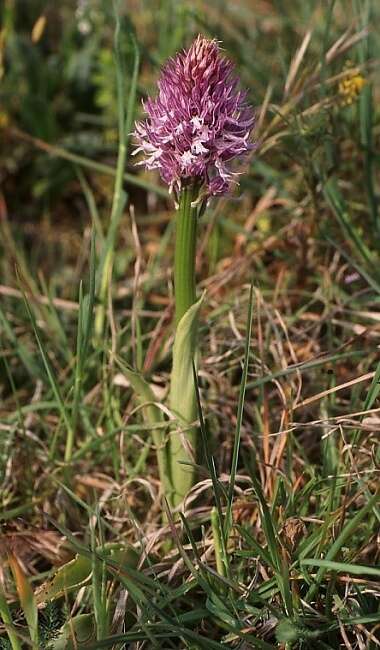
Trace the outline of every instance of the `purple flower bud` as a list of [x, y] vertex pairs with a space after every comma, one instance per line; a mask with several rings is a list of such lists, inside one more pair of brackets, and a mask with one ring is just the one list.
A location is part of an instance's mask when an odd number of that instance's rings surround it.
[[162, 178], [169, 186], [170, 190], [179, 193], [184, 182], [196, 182], [202, 186], [202, 193], [208, 196], [226, 194], [233, 182], [237, 183], [238, 174], [230, 169], [233, 159], [242, 157], [254, 147], [249, 138], [255, 122], [252, 108], [246, 102], [247, 92], [238, 89], [239, 80], [233, 73], [233, 64], [222, 56], [216, 40], [209, 40], [199, 35], [188, 50], [181, 53], [167, 63], [158, 82], [158, 96], [154, 99], [148, 99], [143, 105], [148, 116], [146, 120], [136, 123], [134, 133], [138, 145], [133, 153], [143, 152], [145, 157], [140, 163], [148, 169], [158, 169]]

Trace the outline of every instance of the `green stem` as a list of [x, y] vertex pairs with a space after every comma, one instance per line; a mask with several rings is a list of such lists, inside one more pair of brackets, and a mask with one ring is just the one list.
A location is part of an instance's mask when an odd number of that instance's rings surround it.
[[174, 283], [175, 287], [175, 309], [176, 331], [173, 353], [173, 363], [171, 376], [170, 407], [178, 417], [175, 427], [170, 436], [169, 451], [170, 472], [173, 489], [171, 504], [177, 506], [193, 486], [195, 481], [195, 471], [190, 465], [194, 462], [186, 447], [188, 443], [197, 459], [198, 429], [189, 425], [197, 419], [197, 407], [195, 389], [193, 378], [193, 364], [196, 360], [197, 344], [197, 329], [198, 309], [196, 304], [195, 260], [196, 262], [197, 208], [192, 206], [198, 195], [199, 187], [195, 184], [188, 184], [181, 192], [176, 227]]
[[181, 193], [176, 225], [175, 262], [174, 276], [175, 296], [175, 312], [176, 326], [191, 305], [195, 303], [196, 299], [195, 264], [196, 256], [197, 214], [197, 208], [190, 205], [196, 199], [198, 192], [198, 188], [194, 185], [189, 185], [183, 189]]

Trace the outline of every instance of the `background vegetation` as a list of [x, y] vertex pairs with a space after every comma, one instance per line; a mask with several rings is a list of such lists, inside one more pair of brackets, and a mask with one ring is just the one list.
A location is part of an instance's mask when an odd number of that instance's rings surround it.
[[[379, 152], [379, 36], [380, 7], [375, 0], [132, 0], [118, 4], [102, 0], [3, 0], [0, 6], [1, 269], [0, 546], [0, 648], [199, 648], [374, 649], [378, 647], [380, 577], [378, 532], [380, 275]], [[242, 175], [239, 191], [229, 199], [211, 203], [202, 219], [197, 274], [206, 294], [202, 311], [199, 387], [205, 453], [198, 484], [186, 501], [180, 521], [163, 515], [152, 435], [123, 368], [131, 366], [148, 380], [159, 403], [167, 396], [173, 329], [172, 275], [174, 210], [160, 179], [134, 166], [128, 134], [142, 110], [140, 100], [153, 92], [161, 64], [200, 32], [219, 39], [236, 66], [257, 110], [257, 151]], [[128, 147], [124, 210], [110, 219], [122, 112], [126, 113]], [[105, 333], [95, 325], [106, 258], [113, 262], [112, 280], [105, 283]], [[228, 490], [234, 452], [241, 443], [234, 492]], [[221, 530], [226, 511], [233, 513], [233, 526], [226, 542]]]

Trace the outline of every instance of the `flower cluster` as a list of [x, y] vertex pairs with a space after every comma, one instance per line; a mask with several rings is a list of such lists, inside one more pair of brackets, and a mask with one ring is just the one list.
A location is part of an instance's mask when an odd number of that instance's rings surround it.
[[339, 90], [340, 100], [341, 105], [346, 106], [350, 105], [357, 99], [366, 83], [366, 80], [358, 70], [353, 69], [347, 71], [347, 75], [340, 81], [338, 89]]
[[208, 196], [226, 194], [232, 182], [236, 182], [237, 174], [232, 171], [231, 163], [234, 158], [244, 156], [253, 146], [249, 139], [254, 125], [254, 113], [246, 101], [247, 92], [238, 89], [239, 80], [233, 73], [233, 64], [222, 56], [217, 41], [207, 39], [199, 35], [188, 50], [181, 53], [167, 63], [158, 82], [158, 94], [156, 98], [147, 100], [143, 106], [149, 118], [136, 124], [134, 133], [138, 145], [133, 154], [143, 151], [145, 158], [139, 164], [145, 165], [147, 169], [158, 169], [162, 178], [175, 193], [180, 192], [182, 184], [189, 179], [203, 186], [202, 192]]

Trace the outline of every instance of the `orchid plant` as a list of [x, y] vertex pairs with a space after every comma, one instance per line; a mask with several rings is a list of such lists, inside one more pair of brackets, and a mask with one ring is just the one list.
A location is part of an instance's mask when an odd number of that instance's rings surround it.
[[170, 397], [170, 409], [177, 419], [176, 429], [171, 432], [168, 442], [159, 451], [159, 465], [162, 483], [170, 505], [178, 506], [195, 482], [195, 467], [199, 454], [198, 434], [194, 423], [197, 418], [196, 396], [192, 368], [197, 356], [197, 336], [198, 314], [201, 300], [197, 300], [195, 269], [196, 265], [197, 227], [200, 214], [211, 197], [226, 195], [237, 181], [238, 175], [233, 166], [235, 159], [243, 157], [254, 147], [251, 136], [255, 121], [253, 110], [247, 102], [247, 92], [239, 88], [239, 79], [234, 73], [234, 66], [221, 52], [218, 42], [199, 35], [189, 49], [178, 54], [165, 65], [158, 83], [158, 95], [143, 103], [147, 118], [136, 123], [134, 135], [137, 143], [134, 154], [143, 153], [143, 159], [137, 163], [151, 170], [157, 169], [174, 196], [177, 212], [174, 275], [176, 333], [173, 351]]

